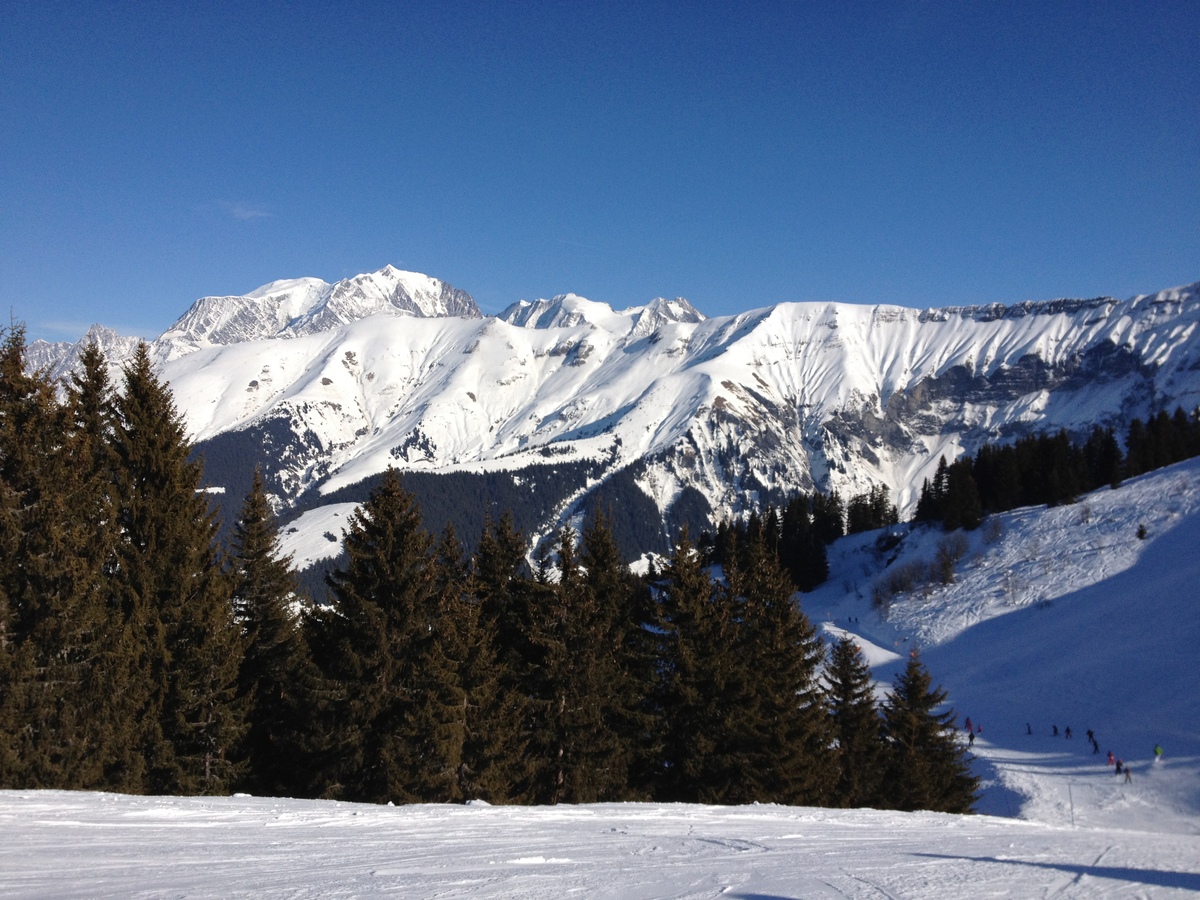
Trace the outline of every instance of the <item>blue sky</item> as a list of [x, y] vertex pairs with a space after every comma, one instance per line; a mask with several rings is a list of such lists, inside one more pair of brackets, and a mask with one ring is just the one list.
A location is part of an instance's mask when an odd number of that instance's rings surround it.
[[493, 313], [512, 302], [570, 291], [623, 308], [660, 296], [684, 296], [712, 316], [784, 301], [829, 300], [926, 306], [1109, 294], [1121, 297], [1200, 280], [1200, 5], [1196, 2], [984, 2], [540, 3], [70, 3], [6, 0], [0, 22], [0, 300], [35, 338], [76, 338], [95, 320], [127, 333], [154, 337], [203, 294], [243, 293], [274, 279], [312, 275], [329, 281], [392, 264], [448, 280]]

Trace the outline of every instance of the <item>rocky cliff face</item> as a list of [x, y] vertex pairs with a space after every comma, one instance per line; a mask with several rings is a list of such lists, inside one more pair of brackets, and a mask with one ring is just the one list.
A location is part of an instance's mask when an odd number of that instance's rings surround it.
[[925, 310], [831, 304], [785, 304], [708, 320], [682, 300], [659, 300], [624, 312], [572, 295], [515, 305], [497, 318], [481, 318], [471, 299], [439, 281], [390, 269], [330, 286], [313, 280], [273, 283], [246, 297], [199, 300], [154, 348], [194, 437], [229, 465], [210, 465], [210, 478], [225, 478], [249, 456], [263, 466], [281, 503], [311, 506], [393, 465], [416, 473], [518, 474], [551, 461], [583, 465], [587, 475], [558, 498], [548, 519], [525, 527], [544, 531], [578, 514], [605, 485], [638, 491], [640, 516], [651, 508], [662, 522], [730, 515], [798, 488], [836, 489], [847, 496], [884, 483], [903, 510], [911, 508], [922, 479], [932, 475], [938, 462], [992, 441], [1050, 428], [1084, 432], [1096, 422], [1124, 430], [1131, 417], [1200, 404], [1200, 284], [1118, 301], [1110, 298]]

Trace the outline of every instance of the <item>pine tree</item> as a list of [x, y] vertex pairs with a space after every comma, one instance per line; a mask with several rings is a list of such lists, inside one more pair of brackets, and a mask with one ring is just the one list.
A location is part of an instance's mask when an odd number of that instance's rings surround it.
[[736, 644], [744, 672], [743, 695], [736, 706], [735, 733], [731, 735], [732, 758], [743, 770], [739, 785], [730, 789], [729, 802], [769, 801], [820, 806], [827, 798], [834, 773], [827, 711], [818, 675], [825, 651], [808, 619], [792, 600], [793, 587], [760, 533], [751, 535], [747, 548], [749, 563], [747, 568], [727, 571], [728, 592], [741, 608]]
[[885, 739], [888, 745], [886, 773], [882, 787], [882, 806], [904, 810], [927, 810], [956, 813], [970, 813], [976, 799], [979, 781], [970, 771], [970, 762], [965, 750], [957, 740], [954, 711], [937, 712], [948, 696], [942, 688], [932, 688], [932, 678], [920, 659], [918, 651], [912, 650], [905, 671], [898, 675], [883, 707]]
[[298, 589], [290, 557], [281, 554], [274, 514], [267, 497], [260, 472], [256, 470], [234, 531], [231, 555], [234, 609], [243, 630], [245, 650], [239, 675], [239, 695], [244, 705], [248, 728], [242, 748], [246, 764], [242, 787], [254, 793], [277, 796], [298, 793], [303, 786], [301, 746], [306, 712], [302, 689], [309, 677], [307, 651], [295, 610]]
[[874, 805], [878, 799], [878, 790], [884, 774], [884, 746], [881, 719], [875, 699], [870, 671], [858, 647], [849, 636], [845, 636], [833, 647], [826, 673], [828, 685], [828, 702], [836, 751], [838, 777], [832, 800], [839, 806], [852, 808]]
[[472, 561], [468, 592], [477, 608], [476, 627], [463, 676], [470, 712], [464, 746], [460, 782], [463, 796], [478, 797], [494, 803], [527, 800], [531, 795], [533, 780], [532, 762], [527, 751], [529, 738], [531, 651], [528, 639], [530, 614], [528, 601], [532, 588], [524, 556], [524, 540], [514, 527], [511, 514], [506, 512], [498, 523], [487, 519]]
[[[582, 803], [622, 799], [628, 783], [630, 757], [614, 723], [623, 678], [616, 656], [620, 639], [611, 611], [602, 604], [580, 566], [573, 530], [563, 527], [557, 538], [557, 580], [545, 580], [537, 597], [531, 642], [541, 654], [532, 683], [536, 706], [530, 746], [539, 768], [535, 796], [542, 803]], [[609, 575], [597, 571], [594, 577], [607, 579]]]
[[780, 561], [788, 572], [796, 589], [802, 591], [811, 591], [827, 580], [829, 571], [825, 544], [820, 538], [812, 524], [809, 498], [802, 493], [791, 500], [785, 508], [782, 519], [779, 552]]
[[726, 592], [719, 590], [705, 569], [699, 554], [693, 549], [686, 527], [682, 532], [664, 576], [657, 632], [660, 636], [659, 679], [654, 694], [662, 746], [662, 767], [655, 799], [678, 802], [732, 802], [732, 792], [741, 777], [742, 768], [736, 759], [731, 760], [727, 748], [736, 736], [736, 708], [744, 696], [745, 671], [735, 645], [735, 617]]
[[469, 725], [469, 697], [464, 678], [476, 629], [477, 608], [466, 594], [467, 578], [463, 547], [449, 524], [433, 550], [430, 590], [416, 610], [412, 679], [413, 703], [396, 736], [407, 775], [404, 801], [449, 802], [462, 800], [461, 783], [464, 746]]
[[16, 325], [6, 335], [0, 357], [0, 482], [8, 515], [5, 524], [7, 551], [0, 566], [0, 590], [6, 601], [5, 636], [8, 677], [0, 703], [11, 736], [6, 742], [11, 767], [5, 782], [40, 787], [107, 787], [108, 763], [116, 750], [109, 707], [114, 686], [109, 681], [112, 654], [101, 574], [105, 529], [95, 513], [95, 486], [78, 452], [69, 409], [58, 402], [54, 387], [43, 374], [24, 372], [24, 330]]
[[125, 370], [123, 390], [116, 401], [117, 419], [114, 438], [117, 472], [117, 520], [123, 533], [117, 549], [118, 590], [125, 618], [134, 632], [136, 678], [131, 685], [131, 697], [138, 703], [141, 729], [138, 739], [147, 763], [145, 790], [167, 793], [219, 793], [229, 790], [238, 774], [233, 754], [245, 727], [236, 699], [242, 648], [230, 598], [230, 586], [216, 541], [217, 521], [201, 489], [201, 464], [189, 460], [190, 446], [168, 388], [154, 374], [146, 344], [141, 344]]
[[326, 685], [319, 708], [324, 739], [317, 762], [316, 788], [322, 796], [372, 802], [401, 801], [409, 795], [409, 780], [402, 763], [409, 750], [398, 740], [417, 698], [413, 677], [418, 650], [415, 630], [426, 622], [421, 616], [431, 590], [431, 539], [423, 528], [415, 499], [402, 487], [398, 473], [389, 467], [381, 483], [349, 520], [344, 546], [348, 560], [345, 569], [334, 570], [328, 577], [332, 606], [318, 610], [305, 622], [310, 644]]

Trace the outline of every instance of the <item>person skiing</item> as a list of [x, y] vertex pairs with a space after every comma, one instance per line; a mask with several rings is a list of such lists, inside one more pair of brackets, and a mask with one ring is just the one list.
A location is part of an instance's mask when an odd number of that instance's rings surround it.
[[1116, 765], [1115, 774], [1119, 776], [1125, 771], [1125, 767], [1122, 759], [1118, 758], [1116, 761]]
[[1154, 750], [1155, 762], [1160, 762], [1163, 754], [1163, 749], [1160, 744], [1155, 744]]
[[1059, 731], [1057, 725], [1052, 725], [1052, 730], [1053, 736], [1057, 736], [1059, 735]]
[[1130, 769], [1127, 765], [1124, 770], [1125, 777], [1123, 782], [1127, 784], [1131, 783], [1131, 774]]
[[965, 725], [964, 726], [966, 731], [970, 732], [973, 730], [973, 726], [971, 718], [968, 716], [965, 721]]
[[1028, 721], [1027, 724], [1027, 735], [1031, 735], [1033, 734], [1032, 730], [1031, 725]]
[[1094, 742], [1095, 740], [1094, 733], [1092, 729], [1088, 729], [1086, 733], [1089, 742]]
[[1072, 736], [1072, 731], [1070, 726], [1066, 726], [1065, 731], [1065, 737], [1069, 740]]
[[968, 732], [968, 743], [970, 747], [974, 747], [973, 746], [975, 739], [975, 732]]
[[1110, 749], [1107, 754], [1107, 765], [1112, 766], [1115, 762], [1114, 754]]

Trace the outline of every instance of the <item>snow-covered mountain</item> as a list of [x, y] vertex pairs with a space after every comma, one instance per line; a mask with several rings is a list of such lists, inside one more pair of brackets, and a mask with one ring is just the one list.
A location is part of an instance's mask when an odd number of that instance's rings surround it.
[[271, 282], [243, 296], [200, 298], [159, 340], [159, 356], [170, 359], [204, 347], [319, 333], [376, 315], [432, 317], [481, 317], [480, 311], [471, 296], [442, 281], [422, 274], [398, 270], [389, 265], [377, 272], [345, 279], [332, 285], [314, 277]]
[[[281, 502], [311, 505], [388, 467], [428, 473], [520, 473], [548, 463], [577, 466], [574, 480], [561, 485], [548, 521], [525, 524], [529, 530], [547, 529], [578, 514], [603, 485], [624, 491], [616, 512], [643, 517], [652, 508], [664, 522], [727, 515], [786, 490], [816, 486], [850, 495], [884, 483], [904, 510], [939, 462], [987, 442], [1044, 429], [1085, 430], [1097, 422], [1123, 430], [1131, 417], [1200, 404], [1200, 284], [1119, 300], [1109, 298], [931, 309], [822, 303], [784, 303], [708, 320], [682, 298], [619, 311], [575, 295], [515, 304], [498, 317], [482, 318], [470, 298], [439, 281], [389, 268], [330, 286], [313, 279], [272, 283], [244, 297], [200, 299], [154, 346], [179, 406], [200, 446], [233, 445], [263, 466]], [[228, 477], [210, 465], [210, 478]]]

